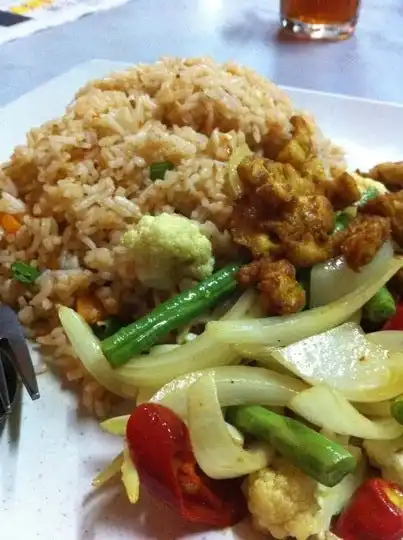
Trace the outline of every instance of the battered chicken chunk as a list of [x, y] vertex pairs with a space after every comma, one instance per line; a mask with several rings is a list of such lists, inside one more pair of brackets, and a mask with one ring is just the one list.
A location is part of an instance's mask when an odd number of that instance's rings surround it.
[[358, 270], [372, 260], [382, 245], [390, 236], [390, 223], [389, 219], [379, 216], [363, 215], [359, 214], [350, 224], [348, 228], [335, 239], [335, 243], [339, 243], [339, 250], [346, 260], [348, 265], [354, 270]]
[[361, 213], [376, 216], [381, 216], [390, 219], [392, 234], [394, 241], [401, 247], [403, 247], [403, 190], [396, 193], [388, 193], [377, 197], [367, 202], [360, 210]]
[[260, 301], [265, 312], [269, 315], [285, 315], [295, 313], [299, 311], [304, 307], [306, 299], [304, 290], [296, 279], [296, 273], [295, 268], [289, 261], [285, 260], [273, 261], [264, 257], [244, 266], [240, 270], [237, 277], [238, 282], [244, 286], [256, 285], [260, 293]]
[[368, 176], [380, 182], [392, 191], [396, 191], [403, 188], [403, 162], [386, 162], [378, 165], [373, 168], [369, 171]]
[[359, 200], [361, 195], [356, 181], [353, 176], [346, 172], [344, 172], [333, 180], [326, 183], [326, 189], [325, 194], [331, 202], [334, 210], [343, 210]]
[[270, 255], [277, 258], [284, 256], [297, 266], [309, 266], [328, 259], [332, 253], [332, 246], [329, 237], [334, 225], [334, 213], [331, 203], [323, 194], [327, 189], [320, 181], [307, 179], [300, 175], [292, 165], [285, 163], [279, 163], [255, 156], [249, 156], [242, 161], [238, 168], [238, 173], [243, 187], [243, 195], [235, 202], [230, 222], [230, 228], [234, 241], [250, 249], [253, 256]]
[[328, 199], [321, 195], [307, 195], [309, 196], [294, 197], [292, 201], [288, 204], [272, 219], [264, 220], [261, 224], [263, 230], [271, 236], [279, 239], [282, 246], [282, 255], [295, 265], [299, 267], [308, 267], [328, 259], [332, 256], [333, 245], [330, 239], [330, 234], [334, 227], [334, 212]]

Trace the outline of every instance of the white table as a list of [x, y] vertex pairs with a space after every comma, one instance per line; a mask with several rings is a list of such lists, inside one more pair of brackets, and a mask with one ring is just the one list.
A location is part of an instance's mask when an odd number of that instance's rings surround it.
[[211, 55], [219, 59], [231, 59], [247, 64], [281, 84], [390, 101], [403, 102], [403, 4], [398, 0], [362, 0], [363, 7], [356, 36], [344, 42], [334, 43], [302, 43], [278, 38], [278, 0], [133, 0], [122, 7], [95, 15], [91, 15], [75, 22], [41, 32], [30, 37], [5, 44], [0, 49], [0, 106], [77, 64], [95, 58], [150, 62], [162, 55]]

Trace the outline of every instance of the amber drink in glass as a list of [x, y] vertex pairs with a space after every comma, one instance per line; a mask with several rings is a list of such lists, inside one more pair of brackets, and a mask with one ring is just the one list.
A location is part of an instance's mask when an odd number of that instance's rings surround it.
[[360, 4], [360, 0], [281, 0], [281, 24], [284, 29], [289, 32], [314, 39], [344, 39], [350, 36], [354, 32], [358, 17]]

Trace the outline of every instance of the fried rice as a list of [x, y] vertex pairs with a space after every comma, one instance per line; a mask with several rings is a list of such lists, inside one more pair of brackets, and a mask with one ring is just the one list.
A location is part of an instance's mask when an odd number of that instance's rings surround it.
[[[196, 221], [211, 240], [216, 258], [230, 259], [234, 249], [226, 225], [233, 201], [226, 189], [227, 163], [233, 148], [246, 142], [254, 152], [263, 153], [266, 145], [284, 143], [291, 135], [290, 117], [297, 112], [287, 95], [274, 84], [250, 70], [232, 63], [218, 64], [207, 58], [193, 59], [164, 58], [153, 65], [139, 65], [101, 80], [92, 81], [79, 91], [62, 116], [30, 131], [24, 145], [16, 148], [9, 161], [0, 166], [0, 212], [17, 215], [23, 225], [14, 235], [0, 229], [0, 300], [16, 308], [28, 335], [39, 342], [47, 359], [69, 380], [79, 384], [84, 406], [101, 416], [107, 413], [113, 398], [87, 374], [75, 356], [58, 322], [56, 308], [60, 304], [73, 307], [78, 297], [90, 290], [102, 303], [108, 315], [127, 310], [135, 317], [153, 308], [161, 299], [158, 292], [145, 288], [136, 278], [136, 272], [130, 256], [120, 242], [121, 234], [147, 213], [178, 212]], [[342, 152], [322, 135], [311, 119], [316, 131], [317, 150], [329, 172], [344, 165]], [[16, 261], [25, 261], [43, 271], [34, 288], [11, 279], [10, 265]], [[175, 165], [162, 180], [152, 181], [149, 176], [149, 164], [167, 160]]]

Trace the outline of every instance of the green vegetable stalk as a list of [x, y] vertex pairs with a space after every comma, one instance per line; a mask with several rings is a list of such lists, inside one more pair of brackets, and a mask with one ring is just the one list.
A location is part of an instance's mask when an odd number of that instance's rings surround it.
[[120, 366], [129, 361], [132, 357], [150, 349], [159, 339], [173, 330], [185, 325], [206, 311], [235, 290], [237, 286], [235, 276], [240, 268], [240, 264], [230, 264], [202, 281], [192, 288], [179, 294], [160, 305], [150, 313], [128, 326], [124, 327], [101, 343], [102, 349], [109, 363], [114, 367]]
[[[393, 297], [385, 286], [364, 306], [364, 311], [366, 318], [375, 323], [379, 323], [387, 320], [396, 312], [396, 306]], [[345, 230], [348, 226], [352, 218], [352, 216], [345, 212], [340, 212], [336, 217], [335, 225], [333, 233], [336, 233]], [[366, 190], [357, 204], [358, 207], [364, 206], [369, 200], [376, 198], [379, 194], [378, 190], [372, 187]]]
[[399, 424], [403, 424], [403, 395], [400, 395], [393, 400], [391, 404], [391, 413], [393, 417]]
[[227, 420], [241, 431], [252, 434], [258, 438], [266, 440], [271, 443], [274, 448], [288, 459], [304, 472], [326, 486], [332, 487], [338, 484], [345, 476], [353, 471], [357, 465], [356, 458], [342, 446], [330, 440], [296, 420], [276, 414], [260, 406], [240, 406], [227, 409]]
[[[334, 228], [333, 233], [336, 233], [345, 230], [348, 226], [351, 220], [352, 220], [352, 216], [347, 212], [342, 211], [337, 214]], [[355, 204], [359, 208], [363, 206], [370, 200], [375, 198], [380, 194], [376, 188], [372, 187], [363, 193], [361, 199]]]
[[174, 164], [172, 162], [168, 161], [163, 161], [165, 162], [156, 162], [150, 165], [149, 170], [149, 176], [152, 181], [154, 181], [165, 178], [164, 177], [166, 172], [173, 169], [174, 168]]
[[34, 283], [41, 274], [40, 270], [22, 261], [17, 261], [11, 265], [11, 270], [12, 278], [15, 280], [25, 284], [30, 284]]
[[385, 286], [378, 291], [378, 293], [367, 302], [364, 307], [364, 314], [366, 318], [375, 323], [380, 323], [387, 320], [395, 314], [396, 310], [396, 304], [394, 299], [392, 295]]
[[360, 200], [358, 201], [357, 206], [360, 207], [364, 206], [367, 202], [379, 196], [379, 191], [374, 187], [370, 188], [364, 192]]

